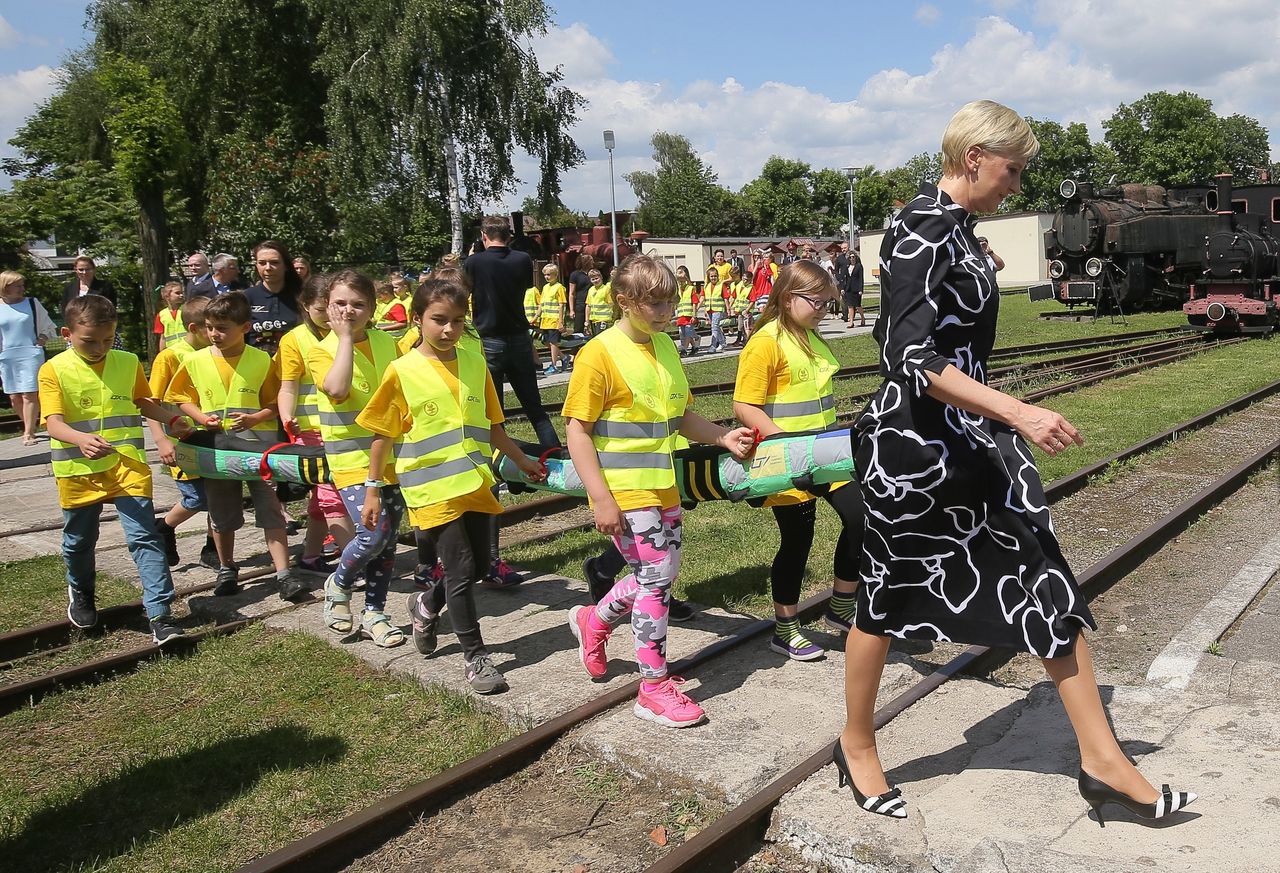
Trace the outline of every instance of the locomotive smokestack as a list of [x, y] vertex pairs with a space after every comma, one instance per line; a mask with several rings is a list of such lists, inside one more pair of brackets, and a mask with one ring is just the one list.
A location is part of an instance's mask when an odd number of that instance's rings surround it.
[[1217, 189], [1217, 204], [1218, 226], [1220, 231], [1230, 233], [1233, 229], [1232, 221], [1234, 212], [1232, 204], [1232, 176], [1229, 172], [1216, 175]]
[[525, 236], [524, 225], [524, 217], [522, 211], [513, 211], [511, 214], [512, 231], [515, 238], [522, 238]]

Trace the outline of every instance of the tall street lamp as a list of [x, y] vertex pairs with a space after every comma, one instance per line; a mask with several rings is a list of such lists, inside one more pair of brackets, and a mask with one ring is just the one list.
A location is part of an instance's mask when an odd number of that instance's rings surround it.
[[611, 235], [613, 254], [613, 266], [617, 268], [619, 261], [617, 235], [616, 212], [616, 204], [614, 182], [613, 151], [616, 143], [613, 130], [605, 130], [603, 134], [605, 147], [609, 154], [611, 203]]
[[855, 227], [854, 220], [854, 197], [855, 183], [857, 174], [861, 172], [863, 168], [859, 167], [846, 167], [844, 170], [849, 180], [848, 223], [848, 242], [851, 252], [854, 246]]

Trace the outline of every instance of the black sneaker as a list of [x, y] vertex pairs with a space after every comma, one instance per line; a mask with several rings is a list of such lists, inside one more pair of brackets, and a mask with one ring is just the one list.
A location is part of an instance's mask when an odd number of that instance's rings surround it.
[[670, 601], [668, 609], [668, 620], [676, 622], [683, 622], [691, 620], [695, 615], [693, 608], [686, 602], [678, 599], [673, 596]]
[[181, 562], [177, 547], [175, 530], [162, 519], [156, 521], [157, 530], [161, 538], [167, 562], [169, 567], [175, 567]]
[[294, 573], [290, 570], [277, 572], [276, 576], [279, 588], [279, 596], [285, 600], [293, 600], [309, 593], [310, 588], [300, 575]]
[[220, 570], [220, 563], [216, 548], [212, 540], [211, 536], [207, 536], [206, 541], [201, 551], [200, 555], [199, 564], [213, 570]]
[[612, 588], [614, 580], [599, 575], [596, 571], [596, 558], [592, 557], [584, 560], [582, 567], [584, 578], [589, 587], [591, 602], [598, 604]]
[[165, 615], [150, 620], [150, 626], [153, 640], [157, 645], [162, 646], [175, 639], [184, 635], [184, 631], [175, 623], [171, 615]]
[[228, 596], [236, 594], [241, 590], [238, 581], [239, 568], [235, 564], [218, 568], [217, 584], [213, 592], [215, 596]]
[[87, 592], [77, 590], [68, 586], [69, 603], [67, 610], [68, 619], [73, 626], [80, 629], [94, 628], [98, 621], [98, 615], [95, 603], [95, 592], [91, 591]]
[[412, 638], [416, 648], [422, 655], [429, 655], [435, 651], [438, 643], [438, 631], [439, 615], [431, 615], [424, 601], [427, 596], [426, 592], [416, 592], [409, 597], [409, 614], [411, 619], [412, 633]]
[[288, 536], [297, 536], [301, 530], [300, 524], [295, 520], [289, 520], [286, 524], [286, 532]]

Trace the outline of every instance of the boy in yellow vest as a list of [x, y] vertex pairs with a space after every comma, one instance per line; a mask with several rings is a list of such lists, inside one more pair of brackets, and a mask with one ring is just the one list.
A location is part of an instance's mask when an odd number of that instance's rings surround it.
[[[165, 433], [161, 422], [148, 422], [162, 464], [169, 464], [169, 471], [180, 494], [180, 500], [157, 525], [165, 549], [168, 566], [175, 567], [180, 561], [177, 546], [175, 528], [198, 513], [207, 509], [203, 480], [197, 475], [185, 473], [176, 466], [175, 446]], [[185, 334], [169, 343], [160, 351], [152, 365], [149, 381], [152, 397], [163, 399], [174, 376], [190, 354], [209, 345], [204, 320], [208, 298], [195, 297], [183, 304], [180, 314], [186, 330]], [[200, 564], [218, 570], [217, 555], [210, 533], [201, 552]]]
[[564, 371], [560, 348], [567, 298], [565, 286], [558, 281], [559, 275], [558, 266], [548, 263], [543, 269], [544, 283], [539, 294], [539, 326], [542, 332], [542, 339], [550, 350], [550, 359], [544, 371], [547, 375]]
[[[200, 426], [212, 431], [226, 430], [236, 437], [259, 443], [264, 449], [277, 443], [277, 398], [280, 382], [277, 365], [267, 353], [244, 343], [250, 320], [250, 306], [244, 294], [237, 291], [218, 296], [206, 306], [205, 320], [210, 346], [191, 354], [172, 380], [165, 399], [176, 404]], [[248, 485], [255, 512], [255, 525], [263, 530], [282, 598], [290, 599], [307, 591], [307, 584], [290, 571], [285, 516], [275, 492], [266, 482], [211, 479], [205, 480], [209, 516], [220, 565], [214, 594], [221, 597], [239, 592], [239, 568], [234, 562], [235, 532], [244, 525], [242, 485]]]
[[97, 624], [95, 555], [102, 505], [110, 501], [115, 506], [143, 587], [143, 601], [155, 643], [162, 645], [183, 634], [169, 614], [175, 590], [155, 524], [151, 472], [146, 460], [142, 416], [166, 422], [177, 437], [190, 433], [190, 424], [180, 415], [153, 400], [137, 356], [112, 348], [116, 324], [115, 306], [101, 295], [86, 295], [68, 302], [62, 334], [70, 348], [43, 364], [38, 375], [40, 401], [51, 442], [51, 462], [64, 514], [63, 545], [69, 601], [67, 617], [75, 627], [88, 628]]
[[172, 343], [182, 338], [186, 333], [181, 310], [184, 299], [184, 285], [177, 281], [165, 284], [160, 293], [161, 300], [164, 305], [157, 314], [152, 332], [159, 336], [158, 348], [162, 350]]

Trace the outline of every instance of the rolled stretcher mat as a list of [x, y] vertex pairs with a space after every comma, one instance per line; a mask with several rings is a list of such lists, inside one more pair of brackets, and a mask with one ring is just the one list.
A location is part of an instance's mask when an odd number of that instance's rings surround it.
[[[697, 445], [674, 452], [677, 485], [685, 506], [712, 500], [746, 501], [753, 502], [792, 488], [821, 494], [831, 484], [854, 479], [854, 441], [851, 428], [845, 427], [833, 430], [778, 434], [763, 440], [749, 459], [742, 463], [721, 447]], [[495, 453], [494, 470], [513, 492], [539, 490], [585, 497], [585, 488], [565, 450], [544, 459], [548, 474], [545, 482], [530, 482], [509, 459]], [[537, 457], [540, 449], [534, 444], [517, 443], [529, 456]]]
[[[174, 445], [178, 466], [186, 473], [212, 479], [251, 480], [265, 479], [307, 486], [331, 482], [323, 447], [285, 444], [274, 447], [266, 446], [261, 442], [246, 440], [224, 433], [200, 432]], [[269, 476], [264, 476], [264, 453], [266, 457], [265, 469]]]

